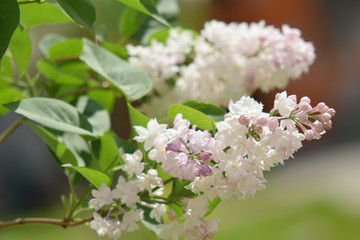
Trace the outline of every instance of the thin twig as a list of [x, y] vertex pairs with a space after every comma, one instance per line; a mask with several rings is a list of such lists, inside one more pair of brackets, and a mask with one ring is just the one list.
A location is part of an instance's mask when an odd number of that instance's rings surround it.
[[14, 220], [10, 221], [0, 221], [0, 229], [2, 228], [26, 224], [47, 224], [60, 226], [64, 228], [71, 226], [76, 226], [90, 221], [93, 219], [93, 215], [83, 219], [79, 221], [68, 221], [65, 219], [44, 218], [18, 218]]
[[1, 134], [0, 139], [0, 146], [21, 124], [22, 122], [26, 120], [26, 117], [22, 117], [17, 120], [8, 128]]

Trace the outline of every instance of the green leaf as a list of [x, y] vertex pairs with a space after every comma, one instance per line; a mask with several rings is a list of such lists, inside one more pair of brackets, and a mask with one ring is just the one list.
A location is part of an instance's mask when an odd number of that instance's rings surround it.
[[66, 39], [66, 40], [59, 42], [55, 43], [49, 48], [48, 55], [49, 59], [53, 61], [61, 61], [74, 59], [78, 59], [82, 52], [83, 44], [82, 46], [82, 41], [79, 39]]
[[116, 0], [118, 1], [129, 7], [146, 14], [152, 17], [161, 23], [167, 26], [171, 26], [170, 25], [163, 17], [159, 15], [158, 11], [156, 9], [154, 2], [151, 0]]
[[226, 111], [222, 108], [219, 107], [212, 104], [199, 102], [195, 101], [188, 101], [184, 103], [183, 104], [183, 105], [188, 106], [197, 110], [205, 114], [215, 121], [217, 122], [220, 121], [224, 120], [224, 116], [226, 113]]
[[77, 161], [75, 157], [67, 147], [60, 141], [50, 132], [44, 128], [40, 126], [28, 122], [24, 122], [37, 133], [51, 150], [61, 163], [61, 165], [64, 164], [69, 163], [73, 165], [77, 165]]
[[73, 76], [78, 78], [79, 79], [83, 80], [83, 82], [87, 80], [88, 78], [88, 69], [86, 65], [81, 61], [75, 60], [71, 60], [73, 61], [67, 61], [59, 63], [57, 65], [60, 70], [65, 73]]
[[128, 55], [127, 54], [127, 50], [123, 47], [119, 45], [106, 41], [103, 42], [103, 47], [114, 54], [123, 59], [127, 59]]
[[19, 23], [19, 8], [18, 4], [16, 0], [1, 0], [0, 3], [0, 59], [1, 59], [8, 47], [11, 38]]
[[80, 79], [77, 77], [73, 75], [64, 73], [56, 66], [52, 63], [48, 61], [44, 60], [41, 60], [37, 62], [37, 67], [46, 78], [53, 81], [57, 84], [76, 85], [80, 85], [84, 84], [84, 80]]
[[102, 183], [104, 183], [108, 186], [110, 186], [111, 182], [111, 178], [106, 174], [97, 170], [89, 168], [83, 167], [78, 167], [67, 165], [63, 165], [63, 167], [68, 167], [73, 169], [80, 173], [83, 177], [84, 177], [92, 184], [96, 187], [99, 188]]
[[48, 52], [50, 48], [50, 47], [59, 42], [66, 40], [66, 37], [63, 36], [58, 34], [51, 33], [46, 35], [40, 40], [39, 44], [39, 48], [41, 52], [44, 56], [48, 58]]
[[132, 8], [127, 7], [123, 12], [119, 20], [119, 31], [122, 37], [128, 38], [132, 36], [140, 27], [142, 25], [143, 25], [148, 18], [148, 16]]
[[138, 149], [133, 145], [126, 141], [120, 138], [116, 137], [115, 136], [115, 140], [118, 152], [121, 155], [128, 153], [132, 154], [133, 153]]
[[18, 73], [18, 79], [20, 79], [25, 73], [31, 54], [31, 43], [30, 39], [26, 30], [22, 30], [19, 26], [15, 31], [11, 39], [9, 46], [11, 52], [15, 62]]
[[151, 89], [151, 80], [145, 72], [141, 69], [130, 64], [114, 55], [103, 48], [97, 46], [93, 43], [87, 39], [83, 39], [83, 51], [80, 57], [81, 60], [85, 62], [88, 66], [96, 72], [101, 75], [118, 89], [126, 96], [128, 101], [133, 101], [138, 99], [142, 97], [148, 93]]
[[[24, 97], [21, 91], [17, 88], [12, 88], [12, 87], [10, 88], [0, 89], [0, 105], [2, 105], [11, 102], [16, 101]], [[2, 106], [0, 106], [0, 116], [8, 112], [8, 109]]]
[[170, 28], [165, 28], [158, 30], [150, 34], [148, 38], [146, 42], [149, 46], [153, 40], [156, 40], [158, 42], [165, 43], [169, 35]]
[[60, 100], [55, 99], [38, 97], [39, 98], [30, 98], [24, 99], [20, 101], [7, 104], [4, 106], [32, 120], [41, 124], [46, 127], [60, 131], [77, 133], [78, 134], [92, 136], [96, 136], [93, 132], [90, 124], [83, 115], [78, 112], [75, 107], [67, 103]]
[[96, 17], [95, 8], [93, 4], [90, 0], [57, 0], [58, 2], [68, 15], [77, 23], [82, 26], [88, 27], [94, 34], [93, 22], [94, 23], [96, 19]]
[[67, 146], [67, 147], [72, 153], [75, 156], [77, 163], [76, 165], [82, 167], [89, 165], [89, 164], [93, 159], [90, 152], [89, 147], [84, 139], [78, 135], [73, 133], [66, 132], [64, 133], [58, 133], [57, 138]]
[[129, 112], [130, 122], [132, 127], [137, 126], [142, 126], [146, 128], [148, 123], [150, 119], [146, 116], [138, 111], [128, 103], [128, 108]]
[[61, 10], [61, 8], [55, 5], [47, 3], [43, 3], [41, 4], [21, 4], [20, 9], [21, 14], [20, 15], [20, 21], [25, 27], [29, 29], [34, 26], [42, 24], [66, 23], [73, 21]]
[[13, 79], [12, 80], [13, 74], [12, 69], [11, 58], [8, 56], [6, 55], [5, 54], [1, 60], [0, 65], [0, 79], [3, 78], [9, 78], [10, 81], [6, 81], [9, 82], [5, 84], [5, 79], [3, 83], [0, 83], [0, 88], [2, 88], [6, 85], [7, 87], [10, 86]]
[[209, 205], [208, 206], [208, 210], [206, 214], [203, 216], [205, 217], [212, 213], [212, 212], [222, 200], [218, 197], [219, 198], [216, 198], [213, 200], [212, 201], [208, 200]]
[[159, 229], [158, 224], [154, 224], [144, 219], [142, 220], [141, 221], [141, 222], [143, 225], [157, 236], [159, 236], [159, 235], [162, 230], [162, 228], [160, 228]]
[[193, 108], [183, 105], [178, 104], [174, 104], [170, 106], [168, 110], [170, 119], [174, 119], [177, 114], [180, 113], [183, 115], [183, 118], [188, 119], [192, 125], [196, 125], [198, 129], [209, 130], [213, 130], [215, 122], [213, 120], [203, 113]]
[[196, 195], [190, 190], [185, 188], [185, 186], [189, 185], [192, 182], [183, 180], [181, 181], [177, 179], [173, 180], [172, 191], [170, 194], [168, 198], [183, 198], [181, 197], [191, 198]]
[[103, 171], [111, 169], [114, 165], [118, 164], [118, 161], [116, 161], [118, 157], [118, 153], [117, 146], [114, 139], [114, 134], [111, 132], [107, 132], [107, 133], [103, 135], [100, 139], [93, 141], [93, 147], [94, 151], [96, 150], [100, 168]]
[[[145, 220], [148, 224], [149, 223], [154, 226], [159, 225], [159, 224], [155, 219], [151, 218], [150, 219], [150, 214], [153, 208], [148, 207], [138, 203], [136, 204], [137, 208], [143, 209], [144, 211], [144, 222]], [[150, 228], [149, 230], [151, 230]]]
[[85, 96], [78, 97], [78, 101], [76, 105], [77, 110], [86, 117], [87, 121], [89, 122], [92, 127], [93, 131], [92, 132], [96, 135], [100, 136], [102, 135], [110, 129], [110, 117], [108, 113], [101, 105]]
[[106, 90], [102, 90], [102, 89], [100, 90], [94, 90], [87, 92], [87, 96], [98, 103], [110, 113], [112, 112], [114, 105], [116, 97], [116, 95], [114, 91]]

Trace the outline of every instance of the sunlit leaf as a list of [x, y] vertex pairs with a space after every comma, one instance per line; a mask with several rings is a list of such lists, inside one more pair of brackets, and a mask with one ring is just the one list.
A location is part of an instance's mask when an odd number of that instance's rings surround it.
[[129, 104], [128, 105], [130, 120], [130, 122], [133, 127], [136, 126], [142, 126], [146, 128], [148, 123], [150, 119], [148, 117], [141, 113]]
[[44, 60], [41, 60], [37, 62], [37, 67], [46, 78], [53, 81], [57, 84], [77, 85], [81, 85], [84, 84], [84, 80], [81, 79], [73, 75], [65, 73], [52, 63], [48, 61]]
[[82, 52], [82, 43], [81, 39], [75, 39], [77, 38], [73, 39], [67, 39], [63, 41], [59, 42], [56, 43], [51, 46], [48, 51], [48, 56], [50, 60], [55, 61], [61, 61], [75, 59], [79, 58]]
[[131, 65], [125, 61], [109, 52], [103, 48], [97, 46], [93, 43], [87, 39], [83, 39], [83, 51], [80, 57], [81, 60], [85, 62], [88, 66], [96, 72], [101, 75], [118, 89], [126, 96], [128, 101], [133, 101], [138, 99], [147, 94], [151, 89], [151, 81], [147, 74], [141, 69], [135, 66]]
[[41, 4], [21, 4], [20, 9], [21, 14], [20, 17], [21, 22], [26, 28], [30, 28], [39, 25], [44, 24], [65, 23], [72, 22], [71, 18], [70, 18], [62, 11], [60, 7], [55, 5], [51, 4], [45, 2]]
[[220, 121], [224, 120], [224, 116], [226, 113], [226, 111], [222, 108], [219, 107], [212, 104], [199, 102], [195, 101], [188, 101], [184, 103], [183, 104], [183, 105], [188, 106], [197, 110], [205, 114], [215, 121]]
[[31, 43], [30, 39], [26, 30], [22, 30], [19, 26], [15, 31], [11, 39], [9, 46], [11, 52], [16, 65], [16, 66], [18, 73], [18, 78], [20, 79], [25, 73], [31, 54]]
[[50, 47], [59, 42], [61, 42], [65, 40], [67, 38], [63, 36], [58, 34], [52, 33], [46, 35], [42, 38], [41, 39], [39, 43], [39, 49], [44, 56], [48, 58], [48, 52], [50, 48]]
[[213, 130], [215, 122], [213, 120], [203, 113], [193, 108], [184, 105], [178, 104], [174, 104], [169, 107], [168, 111], [169, 115], [169, 118], [174, 119], [177, 114], [180, 113], [182, 114], [183, 118], [189, 120], [192, 125], [196, 125], [199, 128], [205, 130]]
[[83, 115], [78, 112], [75, 107], [67, 103], [60, 100], [55, 99], [38, 97], [39, 98], [30, 98], [24, 99], [20, 101], [7, 104], [4, 106], [32, 120], [41, 124], [46, 127], [57, 130], [67, 132], [71, 132], [83, 135], [94, 136], [96, 135], [93, 132], [90, 124]]
[[[18, 88], [9, 87], [7, 88], [0, 89], [0, 105], [2, 105], [11, 102], [16, 101], [24, 97], [22, 93]], [[2, 106], [0, 106], [0, 116], [8, 112], [8, 109]]]
[[126, 37], [128, 38], [132, 36], [149, 17], [138, 11], [132, 8], [127, 7], [123, 12], [119, 20], [119, 30], [122, 37]]
[[100, 171], [94, 169], [83, 167], [78, 167], [66, 165], [63, 165], [63, 167], [68, 167], [77, 171], [91, 183], [96, 187], [99, 188], [102, 183], [104, 183], [109, 186], [111, 183], [111, 178], [106, 174]]

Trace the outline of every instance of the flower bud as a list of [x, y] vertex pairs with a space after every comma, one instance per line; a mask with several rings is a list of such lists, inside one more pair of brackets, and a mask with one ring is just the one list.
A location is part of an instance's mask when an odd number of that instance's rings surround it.
[[212, 169], [209, 165], [205, 164], [204, 164], [200, 166], [198, 173], [199, 176], [208, 176], [212, 175]]
[[307, 114], [304, 112], [299, 112], [295, 117], [302, 123], [307, 122], [308, 120], [308, 114]]
[[328, 113], [327, 112], [323, 113], [320, 117], [320, 119], [324, 122], [326, 122], [330, 120], [331, 119], [331, 115]]
[[314, 134], [312, 130], [306, 130], [304, 133], [304, 135], [306, 139], [307, 140], [311, 141], [314, 137]]
[[273, 133], [274, 130], [275, 132], [275, 130], [278, 126], [279, 122], [277, 118], [275, 117], [270, 117], [267, 121], [266, 127], [267, 125]]
[[300, 111], [304, 111], [305, 112], [310, 110], [311, 106], [306, 102], [301, 102], [298, 104], [298, 108]]
[[333, 108], [331, 108], [327, 111], [328, 115], [329, 113], [332, 117], [335, 116], [336, 112]]
[[264, 126], [267, 122], [268, 120], [268, 118], [264, 117], [259, 118], [256, 122], [256, 125]]
[[205, 153], [199, 156], [199, 157], [202, 161], [206, 163], [210, 162], [212, 158], [211, 157], [208, 153]]
[[316, 107], [321, 113], [326, 112], [324, 110], [326, 106], [327, 105], [323, 102], [319, 102], [321, 103], [318, 103]]
[[305, 96], [301, 98], [300, 103], [305, 103], [310, 104], [311, 102], [310, 98], [306, 96]]
[[323, 125], [326, 130], [330, 130], [332, 127], [332, 121], [330, 120], [328, 121], [326, 121]]
[[167, 145], [165, 149], [166, 151], [179, 152], [180, 152], [180, 150], [178, 146], [174, 143], [171, 143], [167, 144]]
[[249, 117], [245, 115], [241, 115], [239, 118], [240, 125], [241, 124], [247, 126], [248, 126], [250, 122], [250, 118]]
[[322, 123], [318, 121], [315, 121], [313, 124], [314, 130], [319, 133], [322, 133], [324, 131], [324, 127]]

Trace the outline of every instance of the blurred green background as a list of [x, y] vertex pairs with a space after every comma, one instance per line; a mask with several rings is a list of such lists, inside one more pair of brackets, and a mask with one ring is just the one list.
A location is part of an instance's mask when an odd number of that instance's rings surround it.
[[[290, 94], [307, 95], [316, 103], [322, 101], [338, 110], [333, 122], [334, 129], [329, 132], [319, 141], [308, 142], [293, 159], [267, 173], [267, 189], [256, 194], [254, 198], [242, 201], [223, 202], [209, 217], [220, 218], [219, 231], [215, 238], [220, 240], [245, 239], [270, 239], [293, 240], [302, 239], [317, 240], [360, 239], [360, 110], [358, 104], [360, 97], [360, 2], [355, 0], [335, 1], [311, 0], [179, 0], [180, 11], [179, 24], [200, 30], [204, 22], [213, 18], [227, 22], [236, 21], [258, 21], [264, 18], [267, 23], [279, 27], [285, 23], [301, 29], [305, 40], [314, 42], [318, 58], [308, 73], [298, 80], [291, 83], [286, 89]], [[0, 220], [8, 220], [18, 217], [63, 217], [60, 195], [68, 193], [66, 180], [61, 171], [52, 160], [46, 148], [39, 138], [23, 125], [0, 148]], [[29, 225], [4, 229], [0, 229], [0, 240], [65, 239], [98, 239], [97, 233], [86, 226], [71, 227], [65, 229], [55, 226]], [[118, 20], [123, 7], [114, 0], [94, 0], [97, 12], [96, 28], [106, 24], [109, 40], [115, 41], [119, 40], [118, 27]], [[47, 33], [56, 31], [67, 36], [84, 36], [91, 37], [91, 32], [71, 24], [36, 27], [30, 31], [33, 49], [37, 49], [37, 42]], [[146, 230], [123, 234], [122, 239], [157, 239], [154, 235]], [[271, 108], [274, 95], [278, 91], [273, 91], [268, 94], [257, 92], [255, 98]], [[18, 117], [13, 113], [0, 118], [0, 133]], [[34, 70], [40, 52], [33, 50], [30, 66], [30, 71]]]

